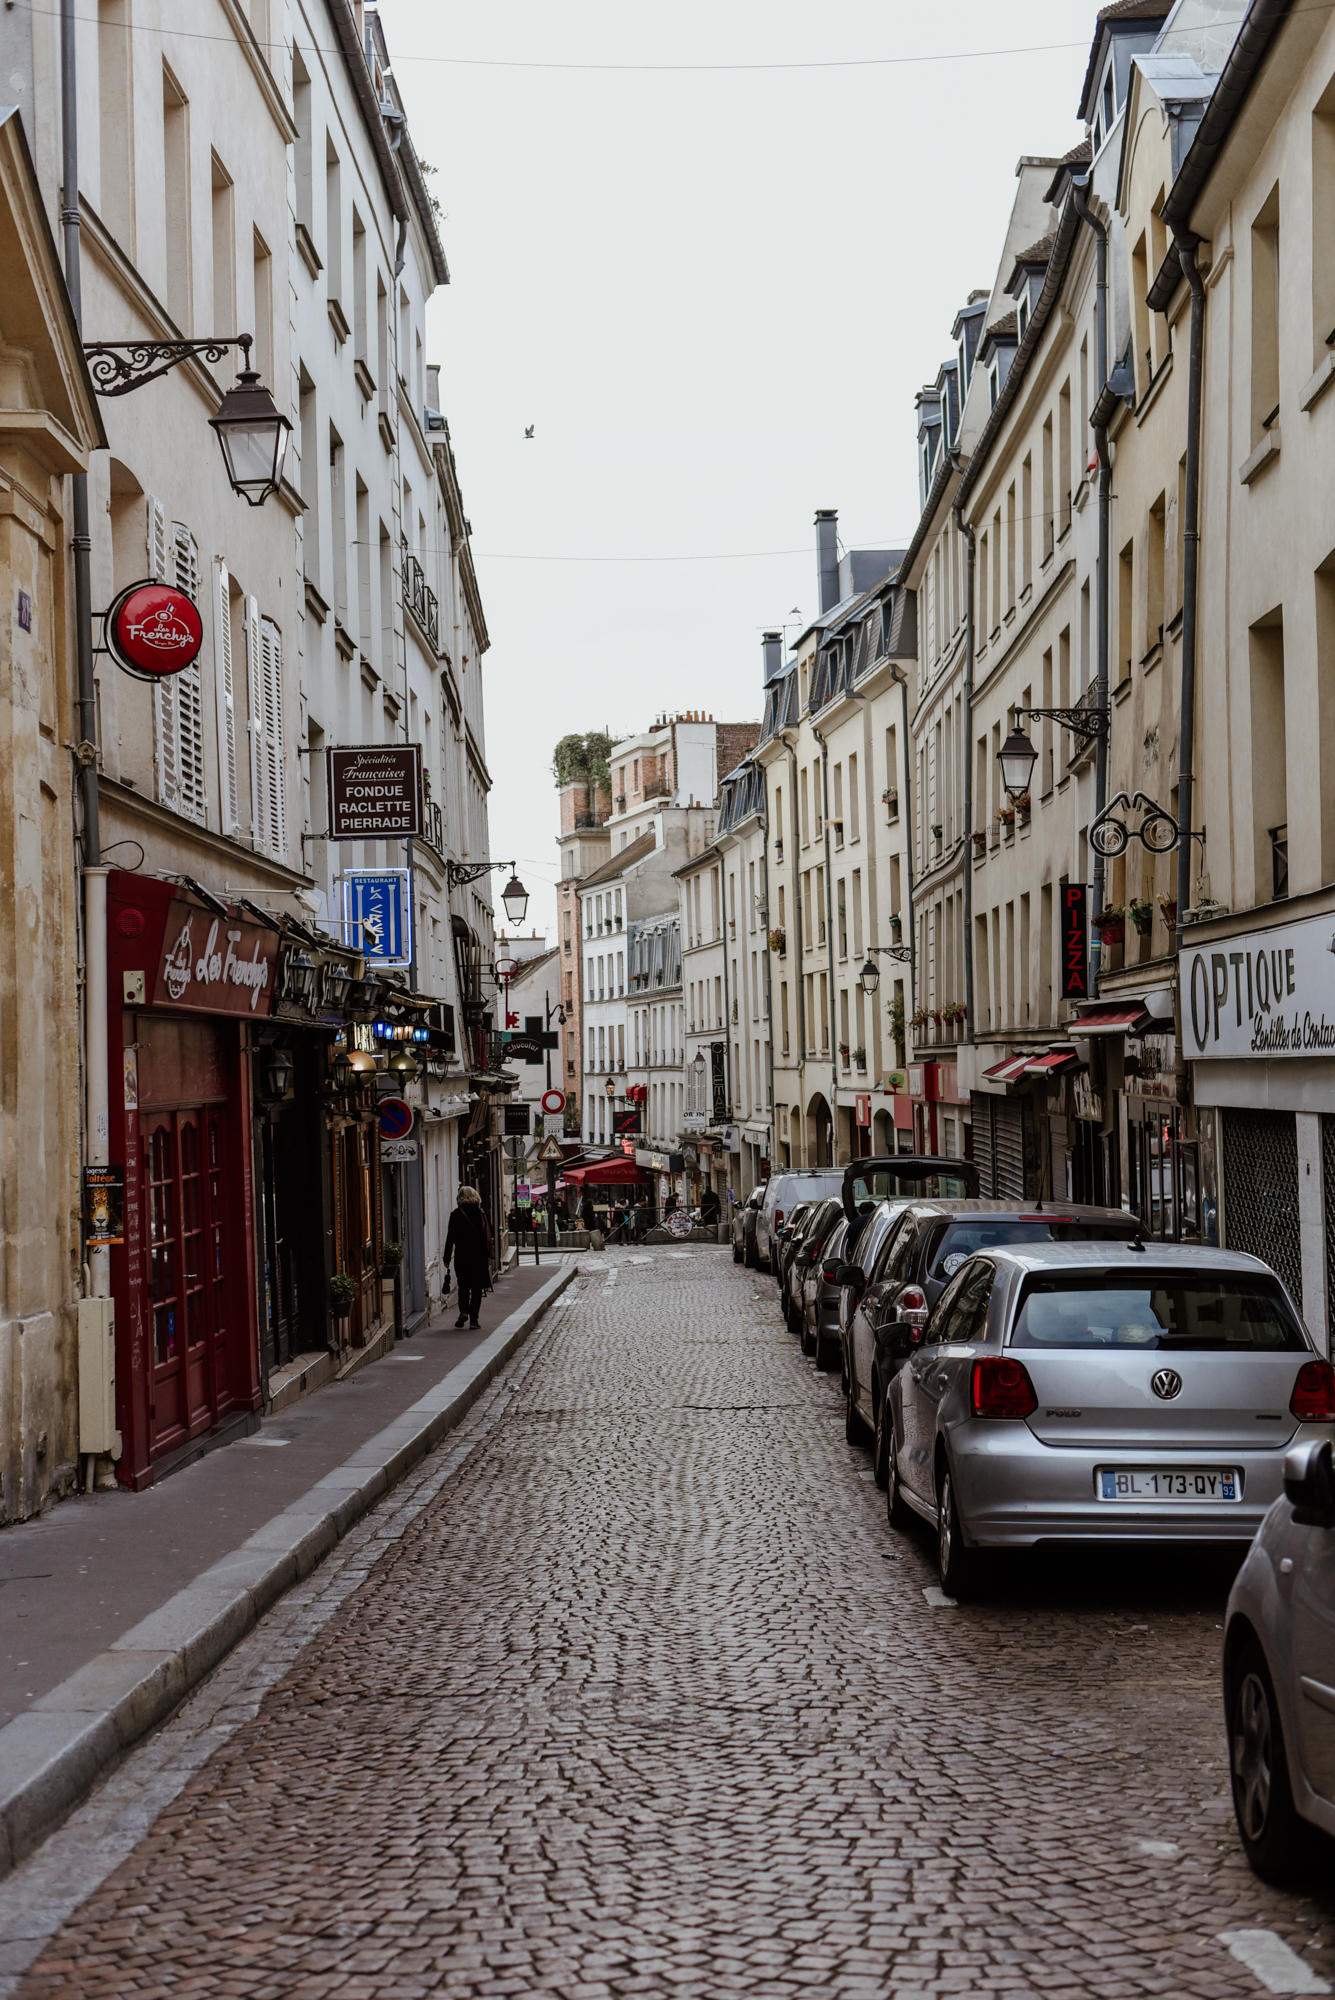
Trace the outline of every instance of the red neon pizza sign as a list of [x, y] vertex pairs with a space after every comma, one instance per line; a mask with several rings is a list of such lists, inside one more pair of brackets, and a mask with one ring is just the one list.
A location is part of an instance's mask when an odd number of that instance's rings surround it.
[[158, 681], [181, 672], [195, 662], [202, 648], [203, 628], [198, 608], [186, 593], [161, 581], [142, 581], [120, 592], [105, 616], [105, 641], [108, 650], [125, 670], [143, 679]]

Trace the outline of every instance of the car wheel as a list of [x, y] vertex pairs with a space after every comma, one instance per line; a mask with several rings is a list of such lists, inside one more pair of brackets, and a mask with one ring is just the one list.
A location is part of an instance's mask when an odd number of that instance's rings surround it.
[[732, 1258], [735, 1264], [740, 1264], [743, 1260], [743, 1254], [738, 1245], [734, 1236], [732, 1243]]
[[947, 1596], [963, 1601], [976, 1594], [980, 1580], [981, 1562], [978, 1552], [965, 1546], [951, 1469], [947, 1463], [941, 1467], [938, 1484], [937, 1527], [937, 1560], [941, 1587]]
[[811, 1358], [816, 1354], [817, 1344], [812, 1336], [812, 1332], [804, 1303], [799, 1329], [800, 1336], [801, 1350], [804, 1356]]
[[845, 1436], [848, 1443], [854, 1446], [864, 1445], [868, 1440], [868, 1431], [865, 1421], [857, 1409], [851, 1375], [847, 1381], [845, 1392]]
[[893, 1427], [887, 1408], [885, 1426], [889, 1436], [887, 1455], [887, 1475], [885, 1483], [887, 1517], [891, 1528], [901, 1533], [908, 1530], [913, 1520], [913, 1513], [903, 1498], [893, 1434]]
[[822, 1339], [817, 1328], [813, 1334], [813, 1356], [817, 1370], [822, 1373], [829, 1372], [834, 1366], [830, 1343]]
[[890, 1436], [889, 1415], [886, 1397], [881, 1393], [879, 1383], [873, 1383], [873, 1409], [875, 1414], [873, 1452], [873, 1474], [876, 1487], [886, 1491], [889, 1471]]
[[742, 1262], [747, 1269], [755, 1269], [758, 1262], [753, 1238], [749, 1238], [745, 1241]]
[[1293, 1880], [1309, 1831], [1294, 1807], [1279, 1711], [1273, 1684], [1259, 1645], [1252, 1639], [1241, 1647], [1230, 1668], [1226, 1698], [1233, 1805], [1241, 1841], [1251, 1868], [1264, 1880], [1280, 1884]]

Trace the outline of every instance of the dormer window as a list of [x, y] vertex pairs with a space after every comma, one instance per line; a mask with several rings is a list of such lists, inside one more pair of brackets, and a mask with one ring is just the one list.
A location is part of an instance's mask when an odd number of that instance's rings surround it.
[[1022, 296], [1018, 304], [1017, 323], [1019, 339], [1023, 340], [1029, 320], [1029, 306], [1027, 296]]
[[965, 340], [961, 339], [958, 346], [958, 375], [961, 399], [967, 389], [968, 381], [968, 374], [966, 344]]
[[1115, 92], [1115, 77], [1113, 65], [1110, 61], [1104, 82], [1103, 93], [1103, 122], [1105, 133], [1109, 132], [1113, 123], [1116, 109]]
[[998, 400], [1000, 384], [998, 363], [994, 362], [990, 367], [988, 377], [989, 399], [989, 409], [995, 409]]

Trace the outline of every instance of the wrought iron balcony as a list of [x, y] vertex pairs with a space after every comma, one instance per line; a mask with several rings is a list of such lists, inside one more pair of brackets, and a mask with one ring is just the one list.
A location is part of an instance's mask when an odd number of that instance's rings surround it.
[[405, 538], [403, 545], [403, 590], [405, 606], [410, 611], [434, 652], [439, 650], [439, 622], [437, 597], [428, 585], [423, 567], [409, 549]]

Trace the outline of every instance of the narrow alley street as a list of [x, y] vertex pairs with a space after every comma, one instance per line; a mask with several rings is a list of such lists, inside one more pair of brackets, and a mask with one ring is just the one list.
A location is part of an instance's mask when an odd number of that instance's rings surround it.
[[1247, 1871], [1231, 1823], [1216, 1663], [1228, 1570], [1170, 1556], [1114, 1566], [1026, 1564], [980, 1607], [937, 1605], [928, 1541], [892, 1535], [865, 1455], [846, 1446], [836, 1377], [817, 1375], [780, 1324], [772, 1281], [734, 1267], [726, 1251], [695, 1247], [592, 1256], [508, 1369], [461, 1425], [0, 1890], [0, 1993], [28, 2000], [118, 2000], [206, 1994], [227, 2000], [413, 2000], [429, 1994], [599, 2000], [610, 1995], [909, 1996], [1254, 1996], [1268, 1989], [1220, 1937], [1249, 1926], [1276, 1933], [1312, 1971], [1312, 1993], [1335, 1984], [1335, 1909], [1263, 1888]]

